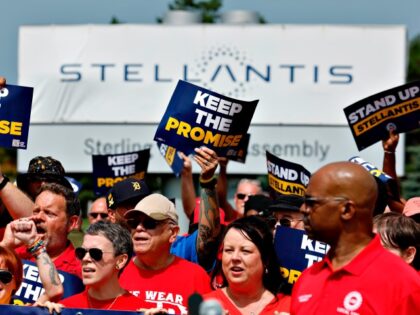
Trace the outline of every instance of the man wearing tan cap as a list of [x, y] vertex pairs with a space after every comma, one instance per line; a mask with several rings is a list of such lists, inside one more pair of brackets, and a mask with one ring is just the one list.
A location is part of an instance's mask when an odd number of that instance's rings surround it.
[[160, 194], [151, 194], [140, 201], [133, 210], [128, 211], [125, 215], [126, 222], [130, 228], [134, 246], [135, 255], [121, 275], [120, 280], [121, 285], [135, 295], [139, 297], [147, 303], [149, 308], [165, 308], [169, 313], [178, 314], [187, 314], [187, 305], [188, 297], [194, 293], [204, 294], [210, 291], [210, 279], [206, 272], [198, 265], [176, 256], [170, 253], [171, 246], [175, 241], [179, 232], [178, 219], [174, 204], [167, 198]]

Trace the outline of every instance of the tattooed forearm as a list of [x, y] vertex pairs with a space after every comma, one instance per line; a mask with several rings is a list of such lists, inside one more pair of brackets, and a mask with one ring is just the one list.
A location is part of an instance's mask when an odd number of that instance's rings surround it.
[[49, 279], [49, 280], [51, 284], [56, 286], [61, 285], [61, 282], [60, 282], [58, 273], [53, 263], [47, 253], [42, 253], [40, 258], [42, 259], [42, 263], [48, 271]]

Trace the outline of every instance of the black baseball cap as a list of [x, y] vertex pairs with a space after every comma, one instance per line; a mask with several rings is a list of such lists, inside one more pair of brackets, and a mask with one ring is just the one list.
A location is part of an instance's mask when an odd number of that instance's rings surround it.
[[57, 183], [62, 185], [72, 190], [74, 190], [70, 183], [65, 177], [65, 171], [60, 161], [55, 159], [50, 156], [45, 157], [41, 156], [38, 156], [30, 160], [27, 173], [23, 174], [18, 174], [16, 179], [17, 185], [20, 189], [26, 192], [28, 191], [28, 185], [30, 182], [41, 181]]
[[269, 208], [270, 211], [282, 211], [280, 210], [289, 211], [294, 211], [299, 212], [300, 208], [304, 201], [304, 199], [302, 196], [294, 195], [282, 195], [278, 194], [273, 202], [273, 203]]
[[129, 203], [137, 204], [142, 199], [150, 194], [149, 188], [143, 180], [139, 180], [134, 178], [127, 178], [115, 184], [109, 191], [107, 195], [107, 204], [108, 208], [115, 210], [119, 205]]

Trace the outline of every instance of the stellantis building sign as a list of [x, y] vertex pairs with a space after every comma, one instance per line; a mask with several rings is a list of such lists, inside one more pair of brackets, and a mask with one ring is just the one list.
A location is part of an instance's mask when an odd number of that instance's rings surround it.
[[[21, 26], [19, 37], [19, 84], [35, 87], [31, 122], [37, 124], [65, 123], [80, 124], [139, 124], [143, 126], [154, 126], [160, 121], [178, 80], [184, 80], [227, 96], [244, 100], [260, 99], [252, 121], [253, 126], [273, 126], [270, 136], [262, 136], [264, 143], [253, 142], [261, 136], [251, 134], [250, 155], [261, 156], [261, 171], [264, 172], [265, 147], [277, 146], [283, 155], [288, 145], [279, 139], [279, 126], [347, 126], [342, 109], [358, 100], [383, 90], [402, 84], [405, 78], [406, 50], [406, 29], [401, 26], [372, 27], [309, 25], [253, 25], [247, 26], [213, 25], [170, 26], [166, 25], [82, 25], [78, 26]], [[93, 135], [80, 141], [80, 154], [98, 153], [101, 147], [97, 142], [124, 143], [121, 147], [130, 147], [129, 143], [152, 143], [152, 138], [146, 140], [143, 134], [126, 136], [121, 128], [117, 139], [110, 141]], [[329, 138], [305, 139], [299, 130], [298, 142], [304, 147], [316, 140], [319, 163], [336, 158], [349, 158], [333, 155], [334, 147], [327, 152], [327, 146], [340, 141], [334, 133], [323, 135]], [[38, 149], [30, 145], [27, 152], [18, 156], [27, 158]], [[148, 170], [153, 169], [153, 159], [161, 159], [152, 152], [152, 160]], [[347, 145], [352, 151], [355, 147], [350, 136]], [[77, 172], [88, 167], [79, 166]], [[255, 134], [263, 130], [255, 128]], [[318, 133], [316, 128], [310, 131]]]

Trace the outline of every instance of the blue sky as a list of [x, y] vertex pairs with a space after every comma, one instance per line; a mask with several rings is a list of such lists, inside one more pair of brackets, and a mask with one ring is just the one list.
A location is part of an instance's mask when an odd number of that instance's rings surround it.
[[[164, 14], [170, 1], [164, 0], [38, 0], [16, 0], [10, 1], [0, 0], [0, 73], [8, 78], [8, 82], [12, 84], [17, 82], [17, 41], [19, 25], [77, 24], [108, 24], [114, 14], [119, 20], [128, 23], [155, 23], [156, 18]], [[420, 33], [420, 0], [300, 0], [224, 0], [221, 12], [229, 10], [244, 9], [257, 11], [265, 18], [268, 23], [289, 24], [396, 24], [406, 25], [410, 39]]]

